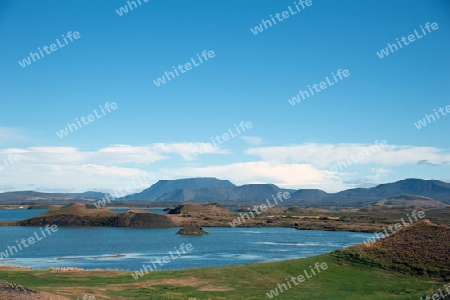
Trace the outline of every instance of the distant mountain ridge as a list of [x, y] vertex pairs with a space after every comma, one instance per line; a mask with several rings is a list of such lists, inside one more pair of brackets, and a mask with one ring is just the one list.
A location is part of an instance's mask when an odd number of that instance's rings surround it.
[[[330, 193], [317, 189], [300, 189], [290, 193], [290, 199], [286, 203], [316, 206], [330, 206], [334, 205], [341, 206], [362, 206], [376, 202], [386, 198], [404, 194], [428, 197], [446, 204], [450, 204], [450, 184], [437, 180], [405, 179], [393, 183], [381, 184], [371, 188], [358, 188], [350, 189], [335, 193]], [[177, 189], [164, 194], [156, 199], [156, 201], [197, 202], [213, 201], [217, 202], [226, 203], [234, 202], [234, 204], [241, 202], [260, 202], [275, 196], [281, 191], [287, 191], [272, 184], [250, 184], [241, 186], [227, 187], [191, 188]]]
[[403, 194], [422, 196], [428, 197], [447, 204], [450, 204], [450, 183], [448, 183], [436, 180], [430, 180], [414, 179], [410, 178], [410, 179], [401, 180], [393, 183], [381, 184], [371, 188], [361, 189], [351, 189], [339, 192], [333, 195], [333, 200], [348, 201], [354, 201], [358, 198], [363, 198], [374, 201]]
[[[161, 180], [151, 186], [140, 193], [126, 196], [117, 200], [123, 203], [130, 201], [137, 202], [147, 200], [161, 205], [165, 203], [202, 202], [216, 202], [228, 205], [239, 205], [263, 203], [267, 199], [275, 198], [281, 192], [290, 191], [290, 197], [282, 203], [287, 206], [297, 205], [321, 207], [328, 206], [337, 206], [360, 207], [371, 204], [375, 204], [384, 199], [401, 195], [410, 195], [426, 197], [450, 205], [450, 183], [443, 182], [438, 180], [406, 179], [391, 183], [382, 184], [369, 188], [355, 188], [334, 193], [330, 193], [317, 189], [310, 189], [288, 190], [280, 188], [273, 184], [248, 184], [240, 186], [236, 186], [228, 180], [223, 180], [208, 177], [173, 180]], [[29, 202], [39, 203], [46, 201], [52, 203], [78, 202], [91, 203], [104, 193], [90, 192], [75, 194], [51, 193], [42, 193], [30, 191], [0, 193], [0, 204], [19, 204], [23, 202]]]
[[101, 199], [109, 195], [109, 193], [98, 192], [94, 191], [85, 191], [87, 192], [79, 193], [71, 193], [67, 194], [70, 195], [78, 197], [88, 198]]
[[39, 204], [44, 201], [48, 204], [66, 204], [72, 202], [81, 202], [85, 203], [90, 202], [94, 200], [93, 198], [85, 197], [78, 196], [74, 194], [60, 193], [47, 193], [32, 191], [16, 191], [10, 192], [0, 193], [0, 204], [20, 204], [24, 203], [31, 204]]

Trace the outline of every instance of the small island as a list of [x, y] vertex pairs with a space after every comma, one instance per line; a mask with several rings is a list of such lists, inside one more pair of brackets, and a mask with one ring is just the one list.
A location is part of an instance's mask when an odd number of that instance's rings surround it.
[[179, 230], [176, 234], [189, 235], [199, 235], [210, 234], [210, 232], [206, 231], [204, 231], [202, 227], [196, 224], [190, 224], [192, 225], [188, 225]]

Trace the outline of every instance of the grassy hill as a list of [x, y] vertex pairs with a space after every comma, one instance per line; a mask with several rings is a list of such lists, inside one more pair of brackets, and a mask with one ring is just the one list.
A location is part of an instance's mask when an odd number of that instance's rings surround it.
[[340, 250], [335, 252], [336, 255], [352, 260], [363, 262], [369, 265], [386, 269], [390, 269], [409, 274], [434, 277], [439, 277], [445, 280], [450, 280], [450, 227], [433, 224], [427, 220], [425, 220], [405, 228], [385, 238], [377, 240], [376, 242], [369, 246], [362, 244]]

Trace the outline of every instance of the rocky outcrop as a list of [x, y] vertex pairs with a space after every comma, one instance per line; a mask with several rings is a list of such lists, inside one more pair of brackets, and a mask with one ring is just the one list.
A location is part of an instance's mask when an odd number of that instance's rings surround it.
[[210, 234], [210, 232], [206, 231], [204, 231], [202, 227], [196, 224], [192, 224], [186, 226], [177, 232], [177, 234], [188, 235], [199, 235]]
[[203, 204], [185, 203], [180, 205], [179, 205], [172, 209], [167, 212], [168, 215], [177, 214], [199, 215], [200, 214], [211, 214], [216, 215], [218, 214], [222, 215], [231, 213], [229, 209], [223, 206], [216, 203]]
[[18, 284], [10, 283], [4, 280], [0, 280], [0, 299], [5, 300], [67, 300], [67, 298], [49, 294], [37, 291], [30, 289]]

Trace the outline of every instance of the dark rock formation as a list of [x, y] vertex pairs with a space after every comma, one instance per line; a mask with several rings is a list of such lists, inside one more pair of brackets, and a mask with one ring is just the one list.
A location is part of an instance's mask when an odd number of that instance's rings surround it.
[[8, 282], [4, 280], [0, 280], [0, 299], [3, 300], [68, 300], [68, 298], [51, 294], [44, 292], [36, 291], [25, 287], [21, 285]]
[[177, 232], [177, 234], [190, 235], [197, 235], [210, 234], [210, 232], [206, 231], [204, 231], [202, 227], [196, 224], [190, 224], [192, 225], [187, 225], [183, 228]]
[[0, 280], [0, 291], [13, 291], [23, 293], [33, 294], [37, 294], [38, 292], [24, 287], [20, 285], [12, 283], [10, 283], [4, 280]]

